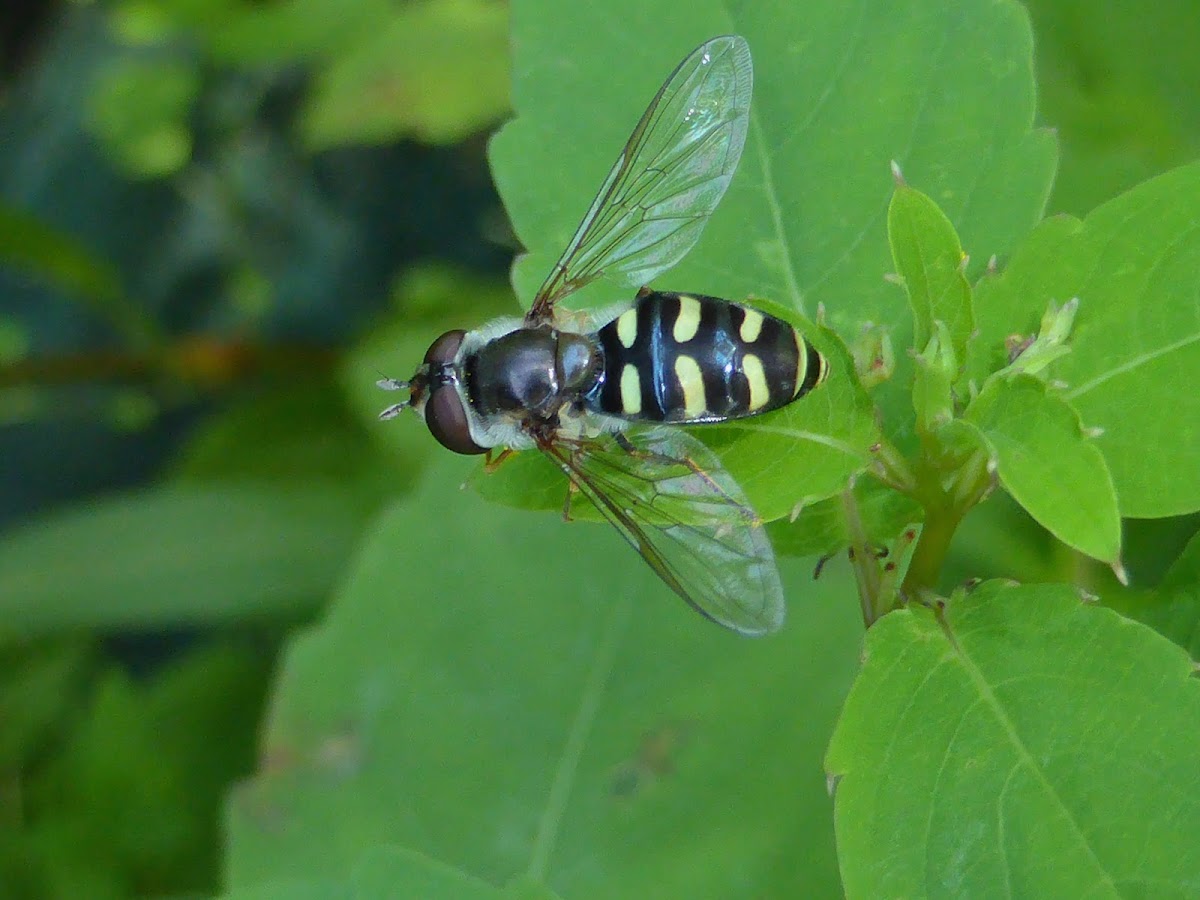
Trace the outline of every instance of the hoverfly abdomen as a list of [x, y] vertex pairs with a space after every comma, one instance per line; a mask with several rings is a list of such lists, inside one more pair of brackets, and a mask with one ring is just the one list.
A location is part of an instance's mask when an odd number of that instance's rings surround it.
[[823, 380], [827, 367], [824, 359], [788, 322], [745, 306], [710, 296], [643, 290], [632, 307], [601, 328], [597, 334], [604, 356], [604, 379], [588, 401], [599, 412], [631, 420], [678, 423], [715, 422], [760, 414], [779, 408], [804, 395]]

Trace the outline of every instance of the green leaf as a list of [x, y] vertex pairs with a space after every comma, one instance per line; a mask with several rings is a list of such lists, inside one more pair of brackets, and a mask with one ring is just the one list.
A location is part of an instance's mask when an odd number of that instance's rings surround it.
[[1195, 210], [1200, 204], [1200, 167], [1198, 163], [1161, 176], [1100, 207], [1085, 220], [1050, 219], [1033, 233], [1000, 276], [984, 280], [975, 291], [981, 345], [992, 353], [989, 368], [999, 368], [1005, 338], [1015, 331], [1032, 331], [1051, 299], [1061, 303], [1078, 296], [1080, 304], [1071, 341], [1072, 352], [1051, 366], [1050, 373], [1068, 385], [1065, 396], [1087, 425], [1105, 430], [1096, 443], [1108, 464], [1124, 517], [1158, 517], [1200, 510], [1200, 473], [1192, 450], [1200, 440], [1200, 392], [1191, 389], [1200, 370], [1200, 334], [1195, 317], [1195, 286], [1200, 277], [1200, 232], [1194, 227]]
[[1156, 590], [1150, 592], [1145, 590], [1122, 592], [1105, 599], [1107, 604], [1119, 612], [1146, 624], [1187, 650], [1193, 659], [1200, 660], [1200, 534], [1196, 534], [1187, 545]]
[[[569, 12], [543, 0], [514, 3], [514, 97], [518, 115], [492, 141], [490, 154], [496, 181], [523, 244], [531, 251], [514, 273], [519, 293], [527, 303], [573, 232], [645, 106], [677, 60], [711, 35], [734, 32], [746, 36], [754, 56], [755, 84], [750, 131], [738, 174], [694, 252], [654, 286], [730, 297], [764, 296], [811, 315], [823, 303], [832, 322], [845, 332], [865, 320], [900, 324], [904, 318], [904, 299], [882, 277], [892, 269], [883, 212], [894, 187], [888, 163], [895, 158], [913, 184], [921, 184], [954, 222], [979, 271], [991, 253], [1005, 253], [1040, 217], [1055, 165], [1055, 144], [1049, 132], [1033, 131], [1034, 97], [1030, 27], [1020, 4], [986, 0], [858, 4], [729, 4], [712, 0], [689, 4], [687, 16], [664, 16], [659, 8], [632, 0], [572, 6]], [[597, 305], [629, 294], [610, 290], [591, 299]]]
[[1097, 559], [1116, 565], [1120, 559], [1120, 520], [1113, 484], [1100, 451], [1082, 432], [1077, 413], [1059, 396], [1050, 392], [1042, 381], [1028, 375], [1007, 379], [992, 379], [966, 411], [966, 422], [978, 428], [991, 448], [1002, 485], [1034, 518], [1061, 541]]
[[818, 896], [837, 892], [826, 794], [818, 766], [837, 707], [856, 664], [860, 624], [844, 578], [810, 584], [808, 566], [785, 564], [783, 583], [795, 593], [790, 621], [777, 636], [751, 641], [717, 628], [681, 604], [610, 528], [496, 506], [458, 488], [470, 463], [446, 457], [420, 492], [406, 499], [381, 521], [327, 619], [295, 644], [281, 673], [263, 754], [273, 763], [235, 795], [230, 814], [227, 882], [236, 887], [279, 876], [341, 878], [355, 866], [364, 847], [397, 843], [497, 886], [518, 877], [578, 897], [685, 896], [757, 897], [794, 895], [801, 884]]
[[388, 21], [330, 60], [318, 77], [302, 119], [301, 129], [308, 146], [318, 150], [350, 144], [389, 142], [408, 134], [430, 143], [453, 143], [497, 121], [509, 108], [506, 34], [509, 14], [504, 4], [491, 0], [423, 0], [401, 6]]
[[1200, 685], [1184, 652], [1149, 629], [1132, 624], [1108, 610], [1082, 605], [1068, 588], [1052, 586], [1015, 587], [989, 582], [937, 612], [915, 607], [885, 616], [868, 634], [865, 666], [851, 693], [829, 749], [827, 769], [838, 778], [835, 821], [846, 897], [1044, 896], [1186, 896], [1195, 892], [1200, 855], [1194, 836], [1200, 828], [1200, 773], [1195, 750], [1200, 744]]
[[930, 198], [905, 184], [899, 184], [894, 192], [888, 211], [888, 237], [898, 274], [902, 277], [912, 311], [914, 324], [913, 349], [923, 351], [936, 332], [935, 322], [944, 323], [958, 365], [962, 366], [966, 356], [967, 344], [975, 329], [970, 287], [964, 272], [964, 254], [953, 225]]
[[0, 615], [8, 632], [30, 635], [63, 628], [149, 628], [176, 627], [266, 615], [296, 615], [311, 612], [329, 591], [359, 533], [364, 515], [359, 503], [338, 488], [309, 483], [277, 487], [255, 484], [168, 488], [138, 492], [90, 503], [6, 533], [0, 543]]

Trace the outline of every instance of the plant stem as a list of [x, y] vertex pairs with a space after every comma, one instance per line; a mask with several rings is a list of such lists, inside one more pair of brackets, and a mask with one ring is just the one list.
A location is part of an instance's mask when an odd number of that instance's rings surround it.
[[937, 584], [953, 537], [966, 513], [986, 496], [992, 486], [992, 475], [987, 466], [986, 458], [976, 455], [962, 465], [954, 482], [946, 488], [940, 480], [940, 471], [926, 464], [918, 474], [916, 495], [925, 510], [925, 520], [911, 559], [901, 590], [907, 598], [916, 598], [933, 590]]

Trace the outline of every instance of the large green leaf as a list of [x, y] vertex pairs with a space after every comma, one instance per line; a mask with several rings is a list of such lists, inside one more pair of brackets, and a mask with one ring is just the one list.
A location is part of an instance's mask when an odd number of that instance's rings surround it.
[[865, 666], [850, 696], [829, 751], [828, 768], [837, 777], [836, 816], [841, 867], [848, 898], [978, 896], [1060, 897], [1193, 896], [1200, 887], [1200, 769], [1195, 762], [1200, 739], [1200, 688], [1187, 655], [1160, 636], [1105, 609], [1085, 605], [1066, 587], [1050, 586], [1013, 587], [990, 581], [970, 595], [954, 597], [943, 612], [915, 608], [882, 618], [868, 635]]
[[1084, 221], [1062, 218], [1048, 220], [1030, 236], [1001, 275], [984, 280], [977, 288], [976, 304], [981, 346], [990, 349], [992, 367], [1002, 362], [1005, 338], [1014, 332], [1034, 330], [1049, 301], [1081, 300], [1069, 354], [1053, 365], [1052, 376], [1067, 382], [1066, 398], [1080, 413], [1085, 425], [1105, 430], [1096, 442], [1111, 471], [1123, 516], [1156, 517], [1200, 510], [1200, 467], [1196, 466], [1194, 448], [1200, 440], [1200, 394], [1193, 387], [1200, 370], [1200, 330], [1197, 326], [1196, 285], [1200, 278], [1200, 232], [1195, 225], [1195, 212], [1200, 203], [1200, 164], [1182, 168], [1146, 183], [1097, 209]]
[[277, 877], [344, 878], [365, 848], [385, 843], [409, 848], [497, 886], [520, 876], [571, 897], [687, 896], [691, 897], [788, 896], [803, 888], [823, 896], [837, 892], [827, 794], [819, 764], [834, 715], [858, 660], [858, 606], [844, 579], [830, 577], [811, 587], [807, 565], [784, 565], [784, 582], [791, 590], [790, 621], [777, 636], [753, 641], [716, 628], [681, 604], [610, 528], [500, 507], [459, 489], [468, 463], [445, 458], [422, 489], [382, 519], [325, 623], [296, 643], [282, 671], [264, 747], [265, 770], [233, 798], [227, 880], [234, 889]]
[[314, 484], [281, 487], [256, 484], [226, 486], [181, 487], [125, 494], [62, 512], [6, 534], [0, 544], [0, 619], [4, 633], [27, 635], [63, 628], [173, 627], [270, 614], [310, 613], [329, 591], [361, 528], [363, 504], [336, 487]]

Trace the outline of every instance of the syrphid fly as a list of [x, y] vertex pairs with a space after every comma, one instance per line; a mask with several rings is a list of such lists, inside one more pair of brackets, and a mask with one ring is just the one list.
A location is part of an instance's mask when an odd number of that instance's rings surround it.
[[[568, 245], [542, 285], [524, 319], [498, 319], [473, 332], [451, 331], [435, 340], [410, 381], [380, 380], [383, 389], [409, 391], [408, 398], [380, 413], [385, 420], [410, 407], [423, 417], [433, 436], [450, 451], [469, 454], [537, 448], [569, 478], [568, 507], [575, 491], [584, 495], [677, 594], [706, 617], [741, 633], [756, 635], [778, 630], [785, 615], [784, 599], [772, 548], [759, 518], [713, 451], [678, 426], [725, 421], [765, 413], [790, 403], [820, 384], [827, 372], [826, 360], [787, 322], [743, 304], [703, 295], [661, 292], [643, 286], [679, 261], [694, 245], [733, 177], [746, 137], [752, 89], [752, 64], [748, 44], [740, 36], [720, 36], [703, 43], [680, 63], [653, 97]], [[555, 309], [561, 299], [603, 276], [641, 287], [632, 303], [590, 329], [572, 328]]]

